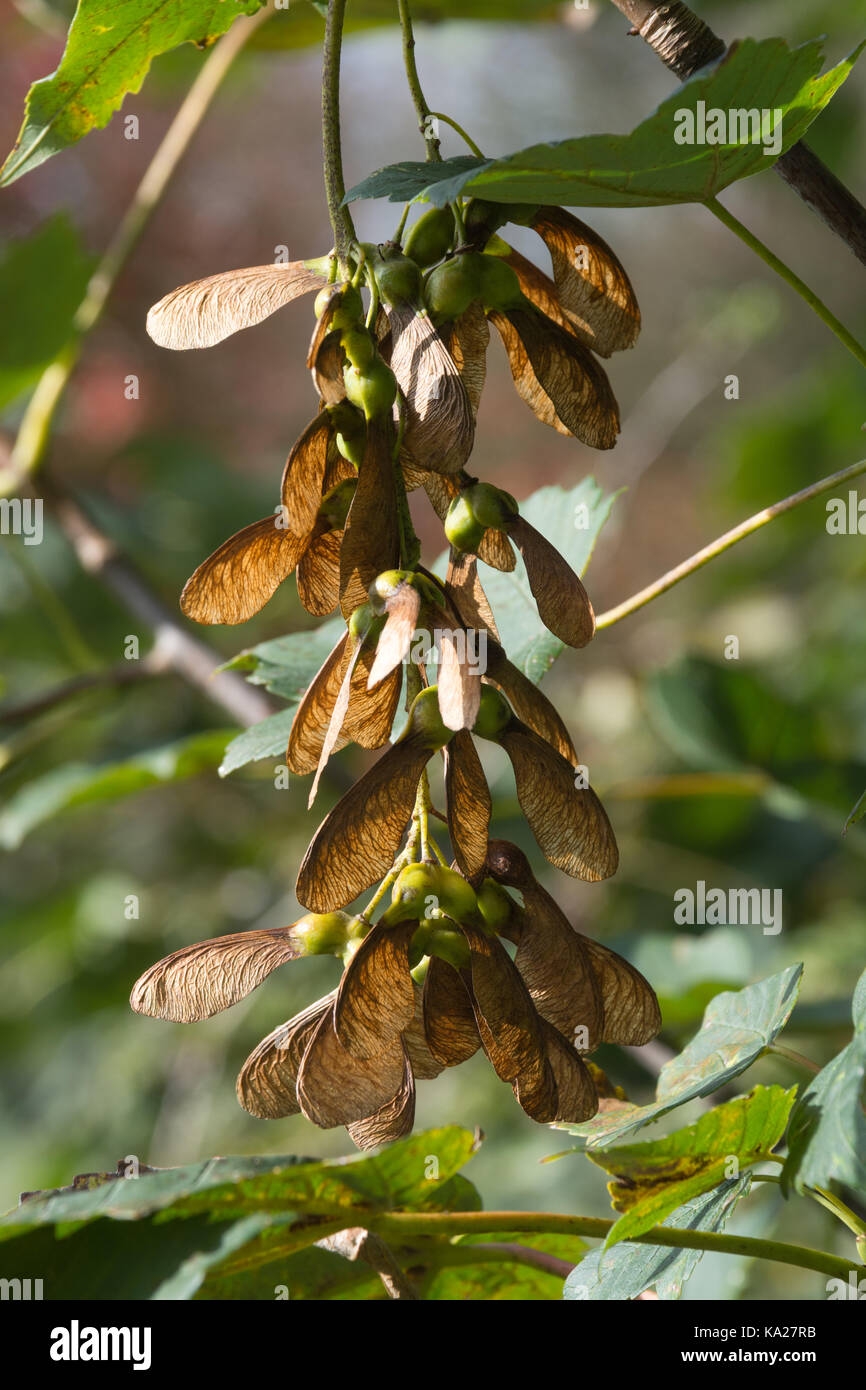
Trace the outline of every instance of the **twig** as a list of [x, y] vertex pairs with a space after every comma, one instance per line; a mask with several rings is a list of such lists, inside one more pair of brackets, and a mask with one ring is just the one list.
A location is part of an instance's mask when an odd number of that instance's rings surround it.
[[70, 679], [29, 699], [0, 707], [0, 723], [7, 724], [29, 719], [52, 709], [77, 695], [100, 689], [121, 687], [162, 673], [169, 666], [160, 648], [156, 646], [141, 661], [127, 662]]
[[18, 491], [25, 479], [36, 472], [47, 454], [56, 410], [81, 354], [84, 338], [99, 320], [119, 274], [131, 254], [233, 62], [252, 34], [271, 16], [268, 6], [253, 16], [239, 19], [217, 44], [197, 76], [150, 163], [111, 242], [94, 271], [74, 319], [72, 340], [43, 372], [23, 416], [7, 467], [0, 469], [0, 497]]
[[712, 197], [703, 204], [711, 213], [739, 238], [790, 286], [796, 291], [861, 364], [866, 367], [866, 350], [853, 336], [808, 285], [716, 199]]
[[425, 142], [427, 162], [441, 161], [440, 144], [432, 119], [432, 115], [421, 86], [415, 56], [415, 40], [408, 0], [398, 0], [398, 9], [403, 39], [403, 48], [404, 62], [408, 84], [419, 122], [419, 130]]
[[492, 1243], [480, 1242], [476, 1244], [460, 1247], [467, 1252], [480, 1252], [494, 1254], [505, 1260], [512, 1259], [516, 1262], [542, 1271], [563, 1279], [567, 1278], [576, 1266], [572, 1263], [543, 1251], [512, 1242]]
[[322, 96], [323, 167], [328, 211], [335, 241], [335, 249], [338, 261], [345, 267], [350, 243], [355, 239], [355, 230], [350, 211], [343, 203], [345, 188], [342, 160], [340, 116], [340, 72], [343, 26], [346, 0], [329, 0], [323, 49]]
[[100, 530], [75, 499], [61, 491], [52, 483], [42, 487], [47, 499], [53, 503], [57, 521], [73, 548], [82, 568], [109, 588], [131, 612], [152, 630], [161, 660], [244, 726], [255, 724], [274, 712], [274, 707], [265, 696], [233, 672], [215, 671], [219, 658], [208, 646], [186, 632], [170, 609], [157, 598], [131, 562], [123, 556], [114, 542]]
[[738, 542], [750, 535], [780, 515], [866, 472], [866, 460], [862, 460], [850, 467], [821, 480], [779, 502], [764, 509], [724, 534], [624, 602], [600, 615], [596, 624], [597, 630], [608, 627], [637, 611]]
[[[727, 45], [683, 3], [655, 3], [651, 0], [611, 0], [634, 26], [632, 32], [641, 36], [671, 71], [683, 81], [703, 65], [722, 56]], [[806, 143], [799, 141], [780, 157], [773, 166], [776, 171], [848, 247], [861, 262], [866, 264], [866, 209], [824, 164]]]
[[[612, 1220], [546, 1212], [481, 1211], [474, 1212], [396, 1213], [375, 1213], [367, 1217], [373, 1230], [387, 1239], [403, 1241], [413, 1236], [452, 1235], [464, 1233], [523, 1232], [542, 1232], [605, 1238], [615, 1224]], [[668, 1248], [695, 1249], [761, 1258], [846, 1279], [851, 1269], [858, 1269], [856, 1262], [815, 1249], [761, 1238], [661, 1226], [633, 1238], [636, 1243], [662, 1246]]]

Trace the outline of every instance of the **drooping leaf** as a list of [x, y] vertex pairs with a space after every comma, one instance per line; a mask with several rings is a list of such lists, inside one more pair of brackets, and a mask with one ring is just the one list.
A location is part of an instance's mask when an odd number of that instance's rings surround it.
[[778, 1086], [757, 1086], [749, 1095], [738, 1097], [709, 1111], [694, 1124], [654, 1141], [616, 1147], [591, 1154], [590, 1158], [614, 1179], [608, 1186], [614, 1210], [624, 1213], [607, 1236], [607, 1247], [650, 1230], [678, 1208], [766, 1158], [783, 1136], [796, 1093], [796, 1086], [787, 1091]]
[[[588, 1254], [567, 1278], [563, 1295], [565, 1301], [617, 1301], [632, 1300], [649, 1288], [654, 1288], [661, 1300], [678, 1299], [686, 1282], [701, 1258], [702, 1252], [698, 1250], [646, 1244], [619, 1243], [609, 1249], [601, 1247]], [[661, 1225], [667, 1228], [700, 1232], [717, 1232], [722, 1230], [740, 1198], [747, 1194], [751, 1185], [751, 1174], [747, 1172], [718, 1186], [678, 1208]]]
[[128, 93], [139, 92], [154, 57], [188, 41], [205, 46], [227, 30], [238, 16], [256, 13], [263, 0], [184, 0], [184, 5], [166, 4], [164, 0], [80, 0], [69, 33], [66, 48], [57, 71], [33, 84], [27, 96], [24, 119], [16, 144], [0, 171], [0, 185], [8, 184], [95, 129], [105, 127]]
[[854, 1035], [844, 1049], [823, 1068], [801, 1095], [792, 1116], [788, 1140], [789, 1154], [782, 1180], [802, 1191], [808, 1187], [828, 1187], [832, 1179], [848, 1185], [863, 1196], [866, 1192], [866, 1041], [866, 974], [864, 970], [855, 989], [853, 1004]]
[[700, 1030], [680, 1055], [668, 1062], [660, 1073], [655, 1102], [641, 1106], [623, 1102], [613, 1103], [586, 1124], [562, 1127], [579, 1139], [576, 1151], [581, 1152], [605, 1148], [688, 1101], [713, 1093], [749, 1067], [762, 1054], [786, 1024], [796, 1001], [803, 967], [798, 963], [771, 977], [736, 992], [725, 992], [716, 996], [707, 1008]]
[[156, 786], [183, 780], [214, 768], [223, 752], [229, 733], [224, 730], [210, 730], [118, 761], [99, 764], [68, 764], [26, 783], [9, 799], [0, 815], [0, 849], [16, 849], [31, 831], [53, 817], [73, 808], [116, 800]]
[[[732, 47], [719, 63], [695, 74], [628, 135], [590, 135], [537, 145], [498, 160], [460, 156], [435, 165], [435, 180], [431, 180], [431, 166], [418, 162], [401, 162], [377, 171], [350, 190], [346, 199], [389, 197], [393, 202], [422, 196], [438, 207], [465, 192], [494, 201], [576, 206], [651, 206], [708, 200], [737, 180], [770, 168], [775, 159], [798, 141], [845, 80], [862, 50], [862, 44], [845, 60], [821, 76], [822, 48], [817, 40], [791, 50], [780, 37], [761, 40], [746, 39]], [[686, 128], [680, 111], [697, 116], [699, 101], [707, 111], [781, 112], [771, 154], [762, 140], [739, 142], [739, 126], [733, 132], [727, 123], [724, 143], [676, 143], [675, 132]]]

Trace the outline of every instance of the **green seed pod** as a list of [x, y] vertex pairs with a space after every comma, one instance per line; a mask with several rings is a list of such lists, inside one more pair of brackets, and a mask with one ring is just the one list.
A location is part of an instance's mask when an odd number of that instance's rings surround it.
[[376, 346], [371, 335], [365, 327], [353, 326], [343, 330], [340, 340], [341, 345], [350, 363], [361, 371], [367, 371], [376, 359], [377, 353]]
[[414, 971], [424, 958], [429, 956], [430, 952], [429, 948], [432, 937], [432, 924], [426, 921], [422, 921], [412, 938], [408, 953], [410, 971]]
[[504, 888], [491, 878], [486, 878], [477, 891], [477, 901], [484, 927], [491, 933], [498, 934], [506, 927], [510, 919], [514, 905], [513, 901]]
[[512, 495], [489, 484], [477, 483], [464, 490], [462, 495], [472, 516], [483, 526], [506, 530], [509, 524], [519, 513], [518, 504]]
[[525, 301], [516, 272], [500, 257], [483, 253], [480, 258], [479, 279], [481, 300], [486, 309], [504, 310], [522, 307]]
[[444, 746], [451, 740], [454, 731], [447, 728], [441, 718], [439, 710], [437, 686], [433, 685], [422, 690], [416, 697], [409, 711], [409, 730], [413, 733], [421, 736], [433, 752]]
[[455, 234], [455, 224], [453, 214], [450, 208], [431, 208], [417, 220], [409, 231], [404, 248], [406, 256], [415, 261], [417, 265], [425, 269], [442, 259], [452, 247]]
[[496, 742], [513, 717], [511, 708], [506, 698], [492, 685], [482, 683], [479, 710], [472, 732], [481, 737]]
[[329, 490], [324, 496], [318, 512], [319, 517], [326, 522], [329, 528], [333, 530], [342, 530], [352, 502], [357, 484], [355, 479], [350, 478], [342, 481]]
[[346, 912], [335, 911], [324, 914], [309, 913], [295, 925], [292, 931], [292, 937], [302, 948], [302, 954], [307, 955], [329, 954], [337, 956], [343, 955], [349, 936], [349, 929], [353, 920]]
[[389, 305], [396, 305], [408, 301], [417, 303], [421, 293], [421, 278], [417, 262], [405, 255], [396, 247], [385, 247], [377, 257], [373, 258], [372, 265], [380, 295]]
[[468, 240], [474, 241], [491, 235], [508, 222], [517, 225], [530, 225], [539, 210], [537, 205], [521, 203], [495, 203], [473, 197], [463, 210], [464, 222]]
[[471, 961], [471, 953], [466, 937], [457, 927], [434, 922], [426, 954], [430, 956], [435, 955], [448, 963], [458, 970], [468, 968]]
[[466, 919], [475, 920], [477, 909], [475, 893], [470, 884], [458, 873], [441, 865], [411, 864], [403, 869], [395, 882], [392, 894], [392, 912], [396, 909], [403, 913], [402, 921], [409, 917], [430, 917], [438, 911], [458, 921]]
[[464, 495], [459, 495], [450, 504], [444, 523], [445, 534], [449, 542], [457, 551], [476, 553], [486, 530], [473, 514], [469, 503]]
[[361, 371], [348, 364], [344, 370], [344, 384], [349, 401], [363, 411], [368, 421], [381, 417], [390, 411], [396, 397], [397, 385], [394, 375], [388, 367], [377, 357], [368, 369]]
[[435, 268], [427, 279], [424, 295], [427, 308], [436, 324], [457, 319], [480, 294], [480, 255], [473, 252], [466, 252], [455, 256]]
[[385, 613], [388, 600], [393, 598], [402, 584], [411, 583], [415, 576], [413, 571], [407, 570], [391, 570], [379, 574], [369, 588], [368, 592], [372, 611], [378, 614]]
[[347, 624], [350, 638], [355, 641], [359, 640], [366, 645], [375, 645], [384, 626], [385, 620], [384, 616], [377, 616], [368, 602], [353, 610]]
[[338, 431], [335, 436], [336, 446], [340, 455], [357, 468], [361, 465], [366, 449], [366, 439], [364, 435], [357, 435], [347, 436]]
[[[359, 290], [348, 284], [344, 284], [336, 307], [330, 321], [330, 329], [349, 328], [363, 322], [364, 315], [362, 298]], [[336, 286], [328, 285], [319, 291], [314, 302], [314, 310], [316, 318], [320, 318], [334, 298]]]

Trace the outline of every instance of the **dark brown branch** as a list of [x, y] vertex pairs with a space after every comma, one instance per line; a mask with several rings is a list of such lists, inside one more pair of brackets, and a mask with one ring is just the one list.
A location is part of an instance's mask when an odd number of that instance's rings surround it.
[[255, 724], [274, 712], [274, 707], [264, 694], [232, 672], [218, 671], [219, 657], [204, 643], [186, 631], [170, 609], [152, 593], [146, 581], [110, 538], [102, 532], [74, 498], [44, 478], [41, 491], [53, 507], [55, 517], [85, 571], [99, 580], [121, 601], [131, 614], [152, 630], [161, 660], [244, 727]]
[[[649, 0], [611, 0], [633, 25], [632, 33], [640, 35], [674, 74], [684, 80], [705, 64], [722, 56], [727, 45], [682, 2], [656, 4]], [[866, 209], [824, 164], [808, 145], [800, 141], [778, 159], [773, 168], [847, 246], [862, 263], [866, 264]]]

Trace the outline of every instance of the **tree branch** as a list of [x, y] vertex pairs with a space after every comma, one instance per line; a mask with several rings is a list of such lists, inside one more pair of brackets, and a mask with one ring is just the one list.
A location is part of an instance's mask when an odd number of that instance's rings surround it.
[[335, 249], [338, 260], [345, 269], [350, 244], [355, 238], [355, 230], [350, 211], [343, 203], [345, 187], [342, 159], [340, 114], [340, 74], [343, 26], [346, 0], [329, 0], [323, 49], [322, 92], [322, 121], [324, 178], [328, 210], [335, 242]]
[[764, 509], [725, 533], [651, 584], [616, 607], [601, 614], [596, 621], [596, 630], [606, 628], [635, 612], [734, 545], [784, 513], [866, 472], [866, 460], [862, 460], [850, 467], [821, 480], [779, 502]]
[[[727, 45], [684, 3], [654, 3], [650, 0], [611, 0], [633, 25], [632, 33], [640, 35], [674, 74], [683, 81], [703, 65], [722, 56]], [[776, 171], [848, 247], [861, 262], [866, 264], [866, 209], [804, 142], [800, 141], [778, 159], [773, 167]]]
[[55, 483], [44, 480], [43, 489], [47, 500], [53, 504], [56, 519], [72, 547], [83, 569], [103, 583], [133, 615], [154, 632], [155, 646], [163, 662], [244, 726], [255, 724], [274, 712], [274, 707], [265, 695], [233, 672], [214, 670], [220, 662], [217, 654], [185, 630], [172, 611], [155, 596], [142, 576], [111, 539], [102, 532], [73, 497], [61, 491]]

